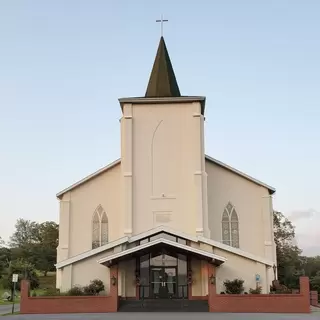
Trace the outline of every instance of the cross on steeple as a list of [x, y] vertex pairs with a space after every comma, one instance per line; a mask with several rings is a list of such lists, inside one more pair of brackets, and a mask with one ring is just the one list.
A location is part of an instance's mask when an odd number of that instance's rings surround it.
[[163, 24], [164, 22], [168, 22], [168, 20], [167, 19], [163, 19], [163, 15], [161, 15], [161, 19], [156, 20], [156, 22], [160, 22], [161, 24], [161, 38], [163, 35]]

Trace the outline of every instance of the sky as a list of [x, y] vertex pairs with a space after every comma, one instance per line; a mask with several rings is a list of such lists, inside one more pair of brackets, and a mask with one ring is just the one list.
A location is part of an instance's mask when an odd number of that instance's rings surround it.
[[160, 36], [160, 25], [154, 21], [163, 14], [168, 21], [164, 26], [164, 35], [181, 93], [185, 95], [203, 95], [207, 97], [206, 107], [205, 146], [207, 154], [275, 187], [274, 208], [284, 213], [296, 226], [297, 242], [307, 255], [320, 254], [320, 198], [319, 194], [320, 132], [320, 36], [320, 1], [270, 0], [171, 1], [59, 0], [2, 0], [0, 7], [0, 236], [7, 240], [13, 231], [15, 222], [19, 217], [40, 222], [50, 220], [58, 221], [59, 205], [55, 195], [64, 188], [120, 157], [120, 128], [118, 120], [122, 116], [118, 98], [144, 95]]

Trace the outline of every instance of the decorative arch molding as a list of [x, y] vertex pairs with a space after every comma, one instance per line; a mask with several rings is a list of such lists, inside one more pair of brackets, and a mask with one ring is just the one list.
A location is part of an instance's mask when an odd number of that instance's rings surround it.
[[95, 210], [92, 217], [92, 249], [102, 246], [108, 243], [108, 218], [106, 213], [100, 203], [97, 208]]
[[222, 243], [236, 248], [239, 248], [239, 222], [238, 215], [234, 206], [231, 202], [228, 202], [228, 203], [224, 209], [222, 216]]
[[155, 128], [152, 136], [151, 145], [151, 185], [152, 191], [151, 189], [152, 196], [154, 196], [155, 182], [155, 172], [154, 174], [155, 166], [155, 154], [154, 156], [155, 148], [155, 138], [157, 133], [160, 126], [163, 122], [163, 120], [160, 120]]

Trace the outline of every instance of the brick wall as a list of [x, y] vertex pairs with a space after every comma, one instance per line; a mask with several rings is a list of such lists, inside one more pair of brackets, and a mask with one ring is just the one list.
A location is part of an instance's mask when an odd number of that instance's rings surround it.
[[223, 312], [246, 313], [310, 313], [310, 302], [309, 279], [306, 277], [300, 277], [300, 294], [262, 294], [254, 295], [250, 294], [246, 295], [226, 295], [216, 294], [216, 289], [214, 284], [209, 284], [209, 308], [210, 312]]
[[318, 292], [316, 291], [311, 291], [310, 294], [310, 304], [313, 306], [320, 307], [320, 305], [318, 301]]
[[[66, 313], [96, 313], [117, 312], [118, 308], [118, 286], [116, 282], [115, 286], [111, 284], [110, 289], [110, 296], [57, 296], [53, 297], [49, 296], [39, 297], [29, 297], [29, 282], [25, 280], [22, 280], [21, 285], [20, 313], [25, 314], [43, 314]], [[110, 278], [115, 277], [117, 283], [118, 273], [117, 266], [112, 266], [110, 269]]]

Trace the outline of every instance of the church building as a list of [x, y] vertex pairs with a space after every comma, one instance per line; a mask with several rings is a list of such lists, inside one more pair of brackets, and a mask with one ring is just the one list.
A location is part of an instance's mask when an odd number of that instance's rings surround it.
[[[60, 202], [59, 243], [57, 250], [57, 288], [66, 291], [76, 285], [86, 286], [94, 279], [102, 279], [107, 295], [112, 286], [117, 286], [117, 293], [120, 299], [205, 299], [208, 295], [208, 283], [214, 283], [218, 294], [225, 291], [224, 280], [243, 279], [245, 291], [260, 285], [263, 293], [268, 293], [274, 276], [273, 267], [276, 263], [276, 251], [273, 232], [273, 216], [272, 195], [276, 192], [274, 188], [210, 156], [205, 154], [204, 126], [206, 97], [202, 96], [187, 96], [181, 94], [163, 37], [161, 37], [150, 77], [144, 97], [119, 98], [122, 113], [121, 122], [121, 158], [56, 194]], [[115, 265], [117, 273], [111, 273]]]

